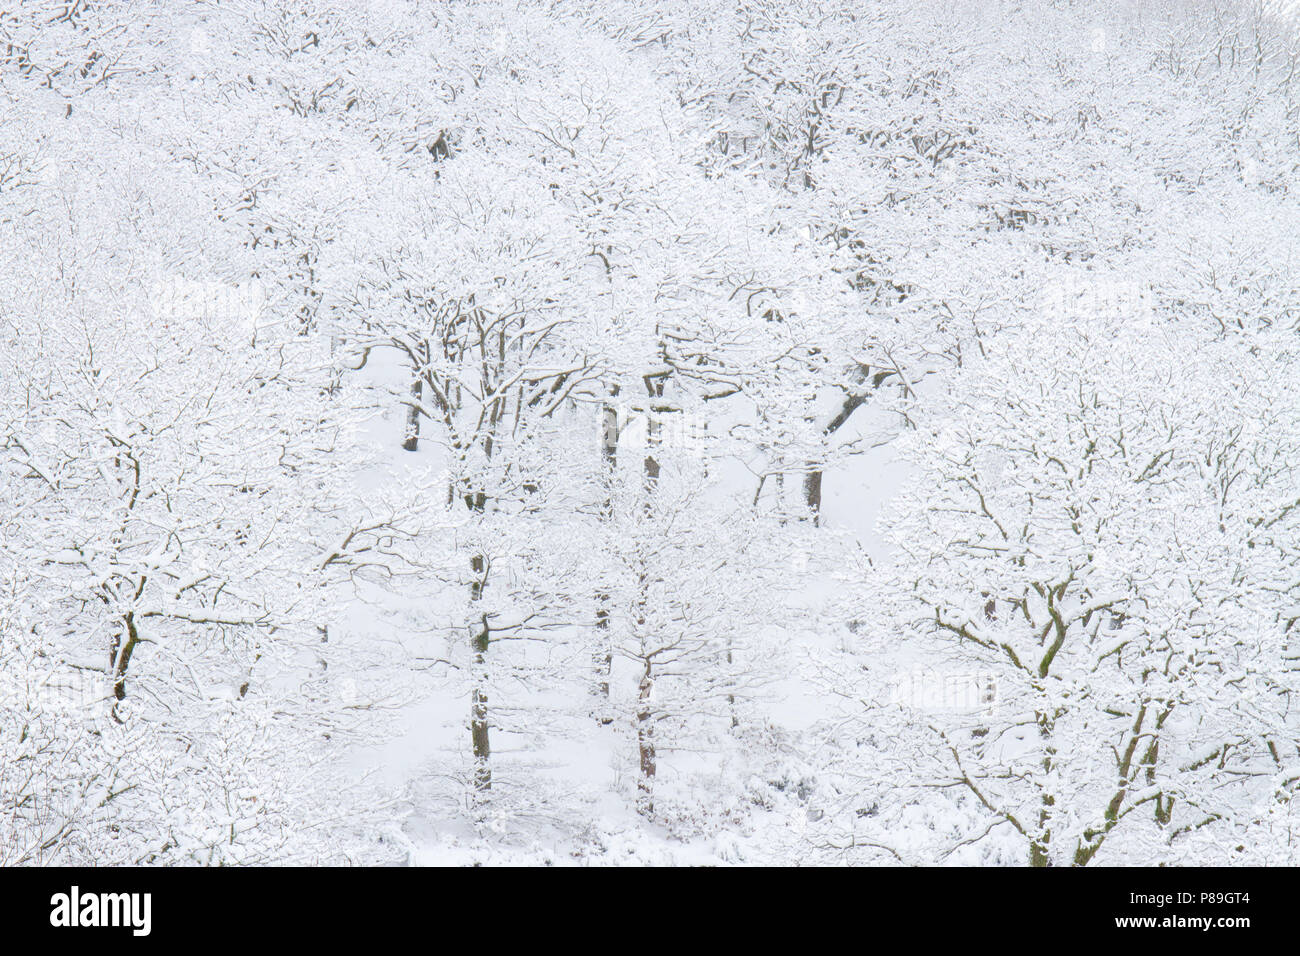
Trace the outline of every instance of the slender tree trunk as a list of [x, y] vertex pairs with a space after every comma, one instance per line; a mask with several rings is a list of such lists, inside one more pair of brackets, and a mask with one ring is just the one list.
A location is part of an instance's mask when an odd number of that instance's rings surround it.
[[335, 397], [341, 388], [342, 378], [342, 368], [339, 363], [338, 354], [342, 348], [343, 338], [336, 330], [331, 332], [330, 339], [330, 355], [331, 363], [326, 393], [330, 397]]
[[[1037, 826], [1030, 843], [1030, 855], [1029, 866], [1034, 867], [1050, 867], [1051, 825], [1055, 801], [1054, 797], [1048, 789], [1049, 778], [1041, 795]], [[1042, 763], [1045, 776], [1049, 777], [1055, 766], [1055, 749], [1052, 741], [1054, 718], [1046, 714], [1038, 714], [1040, 737], [1044, 740], [1045, 752]]]
[[647, 421], [646, 448], [647, 452], [643, 465], [647, 491], [647, 508], [650, 507], [649, 497], [660, 476], [660, 464], [655, 456], [661, 441], [661, 423], [658, 417], [661, 413], [654, 400], [662, 398], [664, 393], [664, 377], [646, 378], [647, 389], [651, 400], [647, 404]]
[[601, 603], [596, 612], [597, 643], [592, 655], [592, 661], [595, 678], [592, 692], [594, 699], [594, 717], [600, 725], [607, 726], [614, 720], [609, 711], [610, 687], [613, 654], [610, 633], [610, 611], [608, 607], [609, 597], [608, 593], [602, 593], [597, 597]]
[[[815, 525], [819, 524], [823, 498], [823, 469], [819, 463], [809, 462], [804, 481], [804, 493], [806, 505]], [[868, 391], [846, 393], [840, 408], [822, 429], [823, 437], [829, 439], [846, 423], [855, 411], [865, 403], [870, 394]], [[866, 381], [866, 370], [860, 370], [859, 375], [861, 380]], [[878, 384], [881, 377], [877, 376], [872, 387]]]
[[[475, 793], [482, 795], [490, 790], [492, 781], [487, 698], [488, 673], [487, 658], [491, 637], [488, 613], [485, 609], [471, 625], [473, 632], [473, 681], [470, 728], [475, 769], [474, 774]], [[477, 553], [471, 559], [471, 602], [476, 605], [483, 600], [490, 569], [487, 554]], [[494, 449], [493, 432], [500, 420], [504, 405], [499, 402], [490, 415], [487, 432], [482, 438], [485, 457], [491, 459]], [[487, 492], [481, 488], [476, 489], [471, 486], [465, 489], [465, 502], [469, 509], [481, 516], [487, 509]]]
[[[597, 595], [596, 626], [596, 644], [593, 650], [592, 661], [594, 676], [593, 690], [595, 719], [604, 727], [614, 720], [609, 710], [610, 687], [613, 653], [610, 631], [610, 594], [602, 589]], [[601, 453], [607, 487], [607, 493], [601, 509], [602, 520], [609, 521], [613, 515], [613, 485], [616, 474], [618, 441], [620, 430], [617, 408], [608, 400], [601, 407]], [[610, 392], [611, 398], [618, 396], [619, 386], [613, 385]]]
[[418, 406], [422, 399], [422, 379], [417, 373], [413, 378], [410, 388], [410, 394], [415, 404], [409, 405], [407, 409], [406, 422], [402, 447], [405, 451], [415, 452], [418, 448], [420, 429], [420, 413]]
[[[639, 684], [636, 723], [640, 770], [638, 785], [638, 811], [647, 816], [653, 814], [653, 782], [657, 769], [651, 697], [654, 682], [651, 662], [647, 657]], [[660, 444], [661, 433], [654, 399], [663, 397], [664, 377], [647, 377], [645, 381], [651, 401], [647, 403], [647, 421], [646, 456], [643, 462], [643, 471], [645, 486], [645, 507], [647, 514], [653, 510], [656, 490], [661, 471], [656, 455]], [[640, 637], [644, 638], [647, 622], [648, 580], [643, 568], [639, 584], [637, 626]]]
[[807, 472], [804, 478], [804, 492], [806, 505], [815, 525], [819, 525], [822, 505], [822, 493], [823, 473], [820, 469]]
[[[1164, 724], [1172, 711], [1172, 705], [1164, 709], [1157, 715], [1154, 734], [1142, 759], [1148, 786], [1155, 787], [1157, 780], [1156, 768], [1159, 760], [1160, 734]], [[1154, 815], [1158, 824], [1165, 826], [1171, 822], [1175, 797], [1162, 792], [1157, 794], [1155, 801]]]
[[[727, 698], [730, 717], [730, 726], [733, 731], [739, 727], [739, 721], [736, 709], [736, 700], [734, 694], [728, 694]], [[729, 637], [727, 640], [727, 645], [726, 662], [729, 668], [734, 665], [733, 652], [733, 640]]]
[[[472, 625], [473, 669], [473, 685], [471, 693], [470, 731], [474, 765], [474, 791], [481, 793], [491, 789], [490, 746], [486, 687], [487, 681], [487, 654], [490, 642], [490, 630], [487, 613], [483, 613], [478, 621]], [[471, 589], [471, 601], [481, 602], [486, 584], [486, 563], [483, 555], [475, 555], [471, 560], [471, 568], [475, 576]]]
[[123, 621], [124, 633], [116, 636], [111, 645], [110, 662], [113, 680], [113, 693], [116, 700], [120, 701], [126, 698], [125, 681], [132, 655], [139, 642], [139, 635], [134, 620], [134, 612], [126, 612]]
[[[602, 460], [607, 472], [612, 474], [616, 466], [618, 443], [621, 431], [617, 407], [607, 400], [601, 407], [601, 444]], [[618, 387], [614, 386], [611, 391], [611, 398], [618, 396]], [[607, 498], [605, 509], [609, 510], [609, 503]]]
[[298, 311], [299, 335], [308, 335], [315, 329], [317, 310], [322, 297], [321, 293], [315, 290], [315, 268], [316, 256], [311, 250], [307, 250], [298, 258], [303, 270], [295, 276], [304, 280], [301, 289], [304, 300]]
[[653, 783], [657, 769], [654, 739], [653, 716], [650, 700], [653, 687], [651, 664], [647, 659], [638, 690], [637, 735], [639, 756], [640, 776], [638, 782], [638, 811], [647, 816], [653, 814]]
[[476, 637], [474, 661], [475, 671], [475, 685], [472, 691], [471, 708], [471, 738], [474, 760], [474, 789], [482, 793], [491, 789], [492, 773], [490, 763], [491, 754], [487, 708], [488, 702], [485, 685], [486, 679], [486, 650], [488, 643], [488, 631], [485, 623], [483, 629]]

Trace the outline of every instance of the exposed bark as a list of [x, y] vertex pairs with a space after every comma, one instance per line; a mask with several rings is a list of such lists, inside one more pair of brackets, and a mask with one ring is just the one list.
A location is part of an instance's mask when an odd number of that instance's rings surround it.
[[[636, 719], [640, 772], [638, 783], [638, 810], [647, 816], [653, 814], [653, 782], [657, 769], [653, 722], [653, 712], [650, 701], [654, 683], [651, 658], [644, 659], [644, 668], [638, 689], [638, 705]], [[647, 512], [653, 508], [653, 499], [660, 474], [660, 464], [655, 456], [661, 440], [660, 428], [652, 409], [648, 412], [647, 435], [647, 453], [643, 463]], [[638, 586], [640, 594], [637, 626], [643, 635], [646, 624], [647, 581], [644, 572]], [[645, 382], [651, 399], [662, 398], [664, 389], [664, 376], [647, 376]]]
[[[489, 734], [486, 659], [491, 637], [487, 614], [483, 613], [473, 626], [473, 685], [471, 693], [471, 711], [470, 720], [471, 742], [474, 761], [474, 788], [478, 792], [490, 791], [492, 778], [490, 762], [491, 751]], [[486, 561], [482, 555], [475, 555], [471, 560], [471, 568], [475, 576], [471, 586], [471, 601], [481, 602], [486, 585]]]
[[[1052, 835], [1051, 826], [1055, 802], [1055, 796], [1045, 789], [1041, 794], [1037, 827], [1030, 839], [1030, 853], [1029, 866], [1034, 867], [1046, 867], [1051, 866], [1050, 852]], [[1052, 741], [1055, 717], [1045, 714], [1038, 714], [1039, 735], [1045, 741], [1045, 752], [1042, 762], [1043, 773], [1049, 777], [1055, 765], [1055, 748]]]
[[[859, 382], [866, 382], [870, 377], [870, 389], [848, 392], [835, 415], [823, 426], [822, 433], [824, 438], [829, 438], [842, 427], [859, 407], [866, 403], [872, 391], [893, 373], [881, 372], [871, 375], [867, 367], [859, 367], [856, 377]], [[805, 503], [815, 525], [819, 524], [823, 498], [823, 469], [818, 462], [809, 462], [804, 480], [804, 491]]]
[[1147, 704], [1142, 704], [1130, 732], [1128, 744], [1118, 759], [1118, 786], [1104, 813], [1104, 825], [1098, 830], [1086, 830], [1075, 851], [1074, 866], [1085, 866], [1100, 849], [1106, 837], [1118, 822], [1120, 812], [1133, 780], [1133, 758], [1142, 734], [1142, 728], [1147, 712]]
[[404, 451], [415, 452], [418, 448], [420, 429], [420, 405], [422, 397], [423, 385], [422, 378], [417, 374], [413, 378], [410, 390], [413, 403], [407, 406], [406, 422], [402, 447]]
[[804, 489], [805, 503], [815, 525], [820, 524], [820, 515], [822, 503], [823, 470], [809, 470], [804, 479]]
[[[110, 666], [113, 682], [113, 693], [115, 700], [112, 709], [112, 716], [118, 720], [116, 702], [126, 699], [126, 678], [133, 652], [141, 641], [135, 618], [135, 611], [127, 611], [123, 618], [123, 628], [113, 639], [110, 649]], [[148, 579], [142, 577], [136, 585], [134, 596], [137, 601], [143, 593]], [[139, 468], [137, 464], [135, 472], [137, 480], [137, 493], [138, 489]], [[129, 507], [133, 508], [136, 498], [133, 493]]]
[[644, 380], [651, 400], [647, 408], [647, 429], [646, 444], [647, 452], [643, 465], [647, 489], [651, 492], [660, 475], [660, 464], [655, 455], [661, 440], [661, 424], [657, 417], [658, 411], [654, 406], [653, 399], [662, 399], [664, 392], [665, 376], [646, 376]]
[[[613, 652], [610, 631], [610, 594], [601, 590], [596, 596], [597, 606], [595, 621], [597, 638], [592, 661], [595, 678], [593, 688], [595, 719], [603, 726], [608, 725], [614, 720], [609, 712], [610, 678], [612, 670]], [[612, 491], [616, 473], [618, 443], [620, 428], [617, 409], [610, 400], [601, 406], [601, 450], [606, 479], [609, 484], [606, 497], [601, 508], [601, 520], [610, 520], [613, 514]], [[610, 390], [611, 400], [619, 394], [619, 385], [613, 385]]]
[[647, 659], [638, 690], [637, 730], [640, 771], [638, 783], [638, 810], [647, 816], [653, 813], [653, 782], [657, 769], [654, 739], [653, 714], [650, 703], [653, 684], [651, 664]]
[[120, 701], [126, 698], [126, 676], [133, 653], [140, 640], [138, 631], [134, 619], [134, 612], [127, 612], [124, 617], [124, 635], [118, 635], [113, 641], [110, 658], [113, 676], [113, 692], [116, 700]]

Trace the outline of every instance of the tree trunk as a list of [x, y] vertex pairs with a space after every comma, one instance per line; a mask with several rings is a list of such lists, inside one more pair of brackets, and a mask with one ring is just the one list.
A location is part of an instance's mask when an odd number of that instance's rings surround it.
[[804, 487], [805, 501], [809, 512], [815, 525], [819, 525], [822, 502], [822, 489], [823, 473], [820, 469], [807, 472], [804, 479]]
[[[470, 731], [474, 765], [474, 790], [480, 794], [491, 789], [490, 746], [486, 686], [487, 680], [486, 661], [490, 638], [490, 630], [487, 614], [483, 613], [479, 621], [473, 624], [473, 687], [471, 693]], [[475, 602], [481, 601], [486, 584], [486, 561], [482, 555], [475, 555], [471, 561], [471, 568], [476, 576], [471, 586], [471, 600]]]
[[664, 377], [647, 377], [645, 381], [651, 401], [647, 402], [646, 449], [646, 455], [643, 465], [647, 491], [652, 490], [660, 475], [660, 464], [655, 456], [661, 441], [661, 424], [657, 416], [661, 413], [653, 399], [662, 399], [664, 392]]
[[127, 612], [124, 618], [125, 641], [120, 634], [115, 638], [112, 644], [110, 658], [110, 665], [112, 669], [114, 698], [119, 701], [125, 698], [125, 679], [133, 652], [139, 642], [138, 631], [134, 622], [134, 612]]
[[[739, 721], [736, 709], [736, 702], [734, 694], [728, 694], [727, 698], [730, 717], [730, 726], [733, 731], [739, 727]], [[733, 640], [728, 636], [727, 643], [726, 662], [729, 669], [734, 665], [733, 652]]]
[[[804, 481], [805, 502], [815, 525], [819, 524], [820, 512], [822, 505], [823, 470], [818, 462], [809, 462]], [[846, 423], [855, 411], [865, 403], [871, 391], [847, 393], [839, 409], [822, 429], [823, 437], [829, 439]], [[867, 381], [867, 371], [860, 368], [857, 376], [860, 381]], [[872, 380], [872, 388], [876, 387], [884, 378], [878, 373]]]
[[[1030, 857], [1029, 866], [1034, 867], [1047, 867], [1051, 865], [1050, 857], [1051, 823], [1055, 801], [1053, 795], [1045, 789], [1041, 795], [1037, 827], [1030, 841]], [[1052, 743], [1055, 717], [1047, 714], [1038, 714], [1038, 720], [1040, 736], [1044, 740], [1045, 750], [1042, 765], [1045, 776], [1049, 778], [1054, 766], [1055, 749]]]
[[[610, 683], [613, 656], [610, 632], [610, 594], [604, 590], [597, 592], [596, 631], [596, 644], [592, 656], [594, 679], [592, 693], [594, 698], [593, 715], [600, 725], [606, 726], [612, 723], [613, 718], [609, 711]], [[606, 496], [601, 509], [602, 520], [609, 521], [613, 515], [613, 484], [616, 474], [618, 441], [620, 432], [617, 408], [608, 401], [601, 407], [601, 450], [606, 480], [609, 484]], [[615, 384], [610, 390], [611, 398], [618, 395], [619, 387]]]
[[640, 775], [638, 782], [638, 811], [647, 816], [653, 814], [653, 781], [657, 770], [650, 699], [653, 687], [650, 664], [647, 660], [639, 686], [637, 720], [637, 735], [639, 755]]
[[134, 620], [134, 612], [127, 612], [123, 620], [125, 634], [116, 635], [112, 643], [110, 653], [110, 665], [114, 700], [111, 709], [111, 714], [114, 720], [121, 722], [118, 716], [117, 704], [126, 698], [125, 681], [132, 655], [140, 639]]
[[[657, 770], [653, 731], [653, 711], [650, 704], [653, 683], [651, 662], [646, 658], [638, 692], [638, 704], [636, 720], [640, 770], [638, 785], [638, 811], [647, 816], [653, 814], [653, 780]], [[660, 472], [660, 464], [655, 456], [661, 441], [660, 426], [656, 419], [655, 398], [663, 397], [664, 385], [663, 377], [645, 379], [651, 401], [647, 403], [647, 420], [646, 455], [643, 466], [646, 495], [645, 508], [647, 513], [651, 513]], [[643, 571], [639, 584], [639, 607], [637, 626], [643, 635], [646, 624], [647, 580]]]
[[418, 406], [422, 398], [422, 380], [418, 374], [413, 377], [410, 393], [415, 404], [409, 405], [407, 409], [406, 422], [402, 447], [404, 451], [415, 452], [418, 448], [420, 429], [420, 413]]

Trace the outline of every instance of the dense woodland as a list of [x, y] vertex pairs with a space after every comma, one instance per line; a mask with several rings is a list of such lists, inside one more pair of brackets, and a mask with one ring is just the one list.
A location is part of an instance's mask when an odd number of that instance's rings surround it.
[[23, 0], [0, 15], [0, 864], [635, 863], [1070, 865], [1300, 863], [1300, 712], [1300, 370], [1300, 31], [1282, 3], [1217, 0]]

